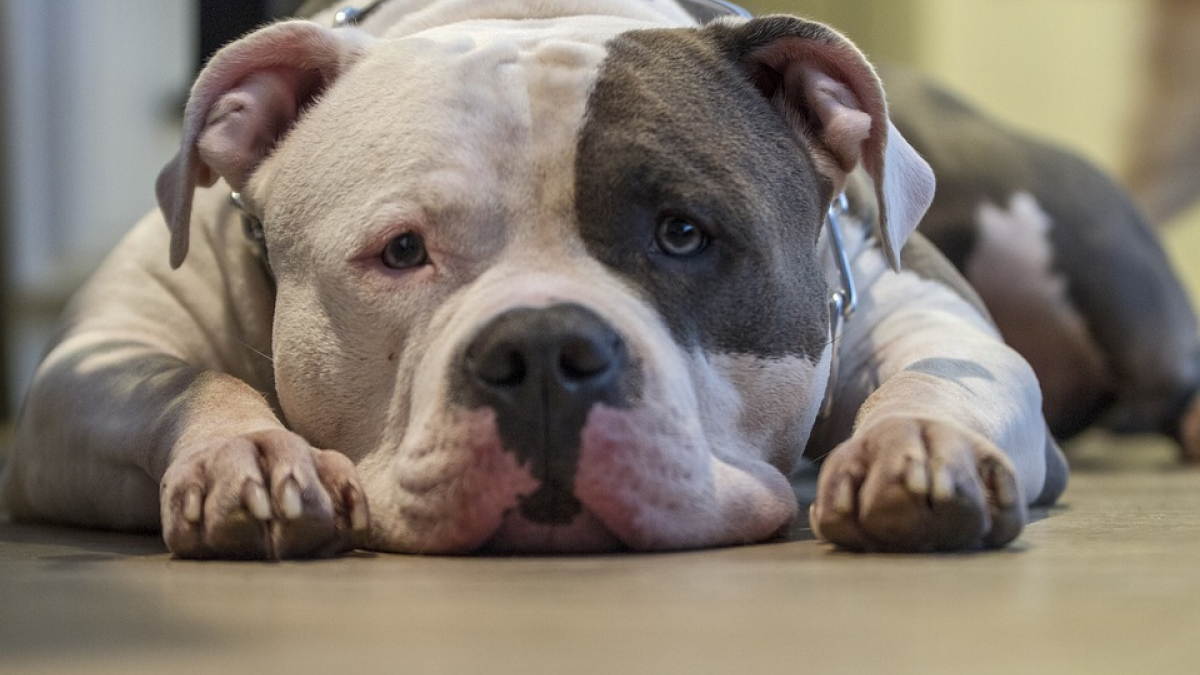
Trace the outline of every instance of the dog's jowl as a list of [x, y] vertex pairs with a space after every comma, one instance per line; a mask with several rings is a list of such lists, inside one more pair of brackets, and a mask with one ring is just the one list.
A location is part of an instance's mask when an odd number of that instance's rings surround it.
[[[542, 2], [515, 18], [509, 2], [390, 2], [381, 3], [359, 26], [330, 27], [330, 15], [270, 25], [224, 48], [206, 67], [191, 93], [181, 151], [158, 180], [160, 210], [139, 224], [71, 303], [60, 337], [37, 372], [4, 481], [5, 504], [18, 517], [110, 527], [161, 528], [170, 551], [185, 557], [278, 557], [330, 555], [358, 546], [398, 552], [569, 552], [706, 547], [767, 540], [784, 530], [800, 511], [788, 477], [804, 453], [825, 458], [810, 522], [823, 539], [853, 550], [931, 550], [1004, 545], [1020, 534], [1029, 502], [1053, 500], [1062, 489], [1062, 459], [1046, 432], [1038, 383], [1026, 362], [1005, 344], [960, 280], [912, 233], [933, 196], [933, 172], [889, 123], [883, 91], [871, 67], [846, 39], [824, 26], [794, 18], [722, 19], [698, 27], [671, 1]], [[830, 296], [843, 282], [827, 241], [826, 211], [844, 193], [851, 205], [840, 219], [844, 253], [857, 288], [855, 313], [831, 322]], [[231, 190], [262, 225], [265, 251], [241, 234], [243, 214], [228, 201]]]

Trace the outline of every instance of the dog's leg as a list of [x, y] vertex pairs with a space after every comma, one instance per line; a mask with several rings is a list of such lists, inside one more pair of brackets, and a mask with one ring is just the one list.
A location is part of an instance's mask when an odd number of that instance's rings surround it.
[[[170, 551], [185, 557], [288, 557], [330, 554], [353, 547], [367, 528], [366, 502], [351, 461], [341, 454], [318, 450], [284, 428], [263, 392], [272, 391], [270, 357], [271, 296], [265, 275], [229, 217], [208, 222], [186, 266], [171, 272], [164, 257], [169, 233], [156, 214], [141, 222], [72, 302], [63, 321], [66, 327], [37, 373], [22, 414], [4, 480], [4, 503], [16, 518], [128, 529], [155, 529], [160, 523]], [[205, 194], [204, 200], [223, 201], [223, 194]]]
[[[1004, 545], [1014, 539], [1025, 524], [1027, 503], [1041, 494], [1047, 478], [1047, 439], [1038, 384], [1028, 364], [998, 338], [993, 328], [961, 298], [942, 285], [907, 272], [887, 275], [868, 289], [864, 302], [842, 339], [843, 372], [870, 373], [878, 385], [859, 410], [851, 437], [833, 450], [822, 466], [810, 520], [819, 537], [852, 550], [928, 551]], [[857, 388], [871, 387], [860, 379]]]
[[[215, 376], [197, 378], [188, 405], [193, 408], [162, 479], [160, 505], [164, 540], [172, 551], [184, 557], [234, 557], [277, 558], [334, 555], [353, 547], [368, 526], [365, 497], [349, 458], [337, 452], [313, 449], [303, 438], [279, 426], [262, 402], [240, 382]], [[231, 433], [231, 421], [224, 411], [232, 400], [244, 419], [235, 421], [239, 432]]]

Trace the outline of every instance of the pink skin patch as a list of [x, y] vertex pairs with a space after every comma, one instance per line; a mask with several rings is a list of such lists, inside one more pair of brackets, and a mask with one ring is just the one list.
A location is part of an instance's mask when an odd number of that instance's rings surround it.
[[517, 462], [514, 454], [504, 450], [496, 427], [494, 410], [480, 409], [460, 412], [451, 433], [441, 438], [435, 447], [424, 449], [410, 455], [399, 473], [400, 495], [396, 501], [400, 518], [409, 532], [403, 537], [380, 535], [382, 548], [395, 548], [397, 542], [404, 542], [403, 550], [428, 553], [467, 553], [479, 549], [500, 529], [507, 513], [516, 507], [520, 495], [532, 493], [539, 485]]
[[551, 526], [527, 521], [517, 510], [521, 497], [533, 493], [539, 485], [502, 445], [495, 422], [495, 412], [487, 408], [458, 412], [453, 431], [431, 448], [411, 454], [400, 473], [401, 494], [394, 503], [406, 531], [400, 538], [377, 532], [379, 547], [429, 553], [503, 552], [554, 553], [604, 552], [622, 549], [657, 550], [749, 543], [769, 538], [788, 525], [798, 510], [794, 494], [784, 475], [762, 460], [725, 461], [710, 454], [701, 429], [692, 429], [660, 410], [625, 410], [596, 405], [581, 434], [582, 449], [576, 475], [576, 494], [585, 510], [569, 525]]
[[787, 525], [795, 515], [798, 505], [790, 485], [784, 476], [764, 461], [747, 459], [744, 466], [727, 463], [709, 453], [699, 429], [691, 430], [663, 415], [647, 415], [598, 406], [592, 412], [583, 431], [583, 446], [576, 479], [576, 495], [597, 518], [630, 548], [646, 550], [682, 548], [746, 543], [768, 539]]
[[671, 519], [681, 517], [688, 504], [713, 504], [713, 489], [708, 480], [708, 467], [683, 436], [662, 421], [657, 429], [629, 413], [598, 405], [591, 413], [582, 432], [583, 444], [576, 480], [577, 497], [596, 513], [632, 547], [642, 549], [673, 548]]

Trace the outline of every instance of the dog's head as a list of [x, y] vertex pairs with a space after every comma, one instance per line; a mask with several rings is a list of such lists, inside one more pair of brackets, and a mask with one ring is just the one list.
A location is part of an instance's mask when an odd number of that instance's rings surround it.
[[159, 177], [159, 198], [172, 230], [172, 264], [185, 259], [192, 189], [223, 178], [261, 214], [277, 288], [274, 346], [277, 391], [288, 425], [319, 446], [337, 448], [356, 460], [372, 507], [374, 545], [404, 551], [656, 549], [757, 541], [780, 531], [797, 509], [786, 475], [802, 450], [824, 392], [829, 364], [828, 291], [818, 241], [827, 205], [850, 171], [860, 166], [875, 180], [883, 222], [881, 240], [892, 259], [931, 198], [933, 176], [890, 126], [880, 85], [860, 53], [833, 30], [794, 18], [776, 17], [688, 29], [661, 29], [608, 19], [458, 24], [400, 39], [372, 39], [356, 31], [298, 22], [274, 24], [226, 48], [207, 67], [192, 92], [182, 153]]

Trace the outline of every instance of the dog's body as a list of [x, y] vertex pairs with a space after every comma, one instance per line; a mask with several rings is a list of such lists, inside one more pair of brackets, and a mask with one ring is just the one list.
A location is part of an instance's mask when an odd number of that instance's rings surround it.
[[1096, 168], [1065, 150], [1008, 129], [908, 71], [887, 67], [883, 72], [895, 123], [939, 175], [939, 191], [920, 227], [978, 291], [1005, 337], [1033, 366], [1044, 391], [1044, 412], [1054, 436], [1065, 439], [1097, 423], [1118, 431], [1167, 433], [1178, 441], [1185, 460], [1200, 461], [1200, 340], [1195, 313], [1155, 234], [1128, 197]]
[[[849, 42], [822, 26], [784, 17], [691, 26], [686, 12], [667, 0], [521, 3], [389, 0], [357, 29], [294, 21], [265, 28], [216, 55], [192, 91], [182, 152], [159, 179], [161, 210], [139, 224], [70, 305], [62, 333], [35, 377], [4, 480], [6, 505], [17, 516], [100, 526], [161, 529], [171, 551], [187, 557], [327, 555], [359, 544], [392, 551], [576, 551], [696, 547], [764, 540], [785, 528], [798, 509], [787, 476], [805, 450], [824, 461], [811, 520], [821, 537], [856, 550], [929, 550], [1005, 544], [1019, 534], [1028, 503], [1053, 501], [1065, 486], [1065, 463], [1046, 430], [1037, 381], [944, 261], [911, 233], [932, 197], [932, 173], [890, 125], [875, 74]], [[842, 284], [822, 226], [827, 205], [845, 187], [857, 205], [841, 218], [858, 298], [834, 349], [830, 343], [830, 290]], [[231, 186], [263, 220], [268, 267], [227, 199]], [[833, 408], [820, 414], [834, 358]]]

